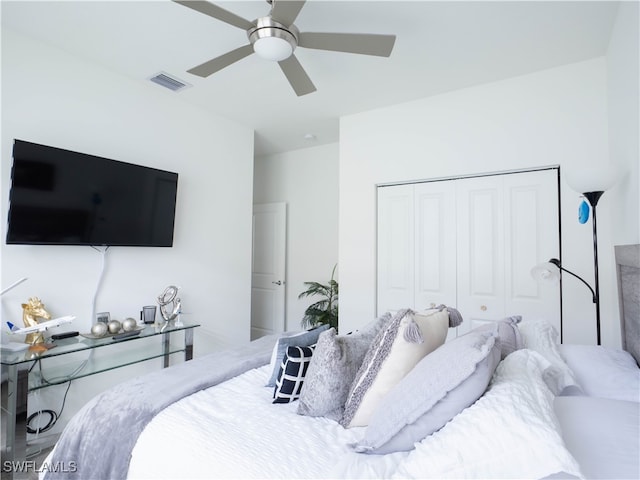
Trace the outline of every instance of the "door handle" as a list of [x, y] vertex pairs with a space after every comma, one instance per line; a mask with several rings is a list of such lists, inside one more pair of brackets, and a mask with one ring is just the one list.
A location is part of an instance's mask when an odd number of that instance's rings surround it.
[[282, 281], [278, 280], [279, 281], [272, 281], [271, 283], [276, 285], [280, 285], [278, 286], [282, 285]]

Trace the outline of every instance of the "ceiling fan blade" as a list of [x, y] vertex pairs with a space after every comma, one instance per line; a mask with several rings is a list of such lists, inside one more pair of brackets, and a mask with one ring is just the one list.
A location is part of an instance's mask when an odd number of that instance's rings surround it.
[[255, 26], [253, 23], [224, 9], [206, 1], [198, 0], [173, 0], [174, 2], [182, 5], [236, 27], [246, 30]]
[[360, 54], [389, 57], [393, 48], [396, 37], [395, 35], [368, 34], [346, 33], [324, 33], [306, 32], [300, 34], [298, 46], [308, 48]]
[[204, 78], [205, 78], [222, 69], [246, 57], [254, 52], [252, 44], [248, 44], [206, 62], [189, 70], [187, 72]]
[[294, 23], [300, 11], [306, 2], [307, 1], [273, 0], [273, 7], [271, 11], [271, 15], [272, 19], [284, 25], [289, 26]]
[[316, 88], [295, 56], [292, 55], [286, 59], [279, 62], [278, 63], [298, 97], [317, 91]]

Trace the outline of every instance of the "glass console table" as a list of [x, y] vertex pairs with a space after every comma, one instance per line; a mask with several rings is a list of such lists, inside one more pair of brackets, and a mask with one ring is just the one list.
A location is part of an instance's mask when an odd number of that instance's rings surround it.
[[[79, 336], [53, 341], [55, 347], [42, 352], [36, 352], [29, 350], [13, 351], [0, 349], [2, 379], [8, 379], [2, 384], [7, 393], [3, 396], [2, 407], [7, 415], [6, 430], [6, 444], [2, 453], [3, 477], [9, 472], [5, 472], [5, 467], [27, 459], [27, 401], [29, 393], [49, 386], [63, 384], [73, 380], [105, 372], [157, 358], [161, 359], [163, 368], [169, 367], [170, 355], [184, 353], [184, 361], [193, 359], [193, 331], [200, 325], [184, 323], [177, 325], [171, 323], [162, 325], [146, 325], [138, 335], [115, 341], [112, 336], [94, 339]], [[84, 352], [88, 354], [93, 351], [101, 353], [94, 358], [93, 353], [81, 364], [81, 368], [76, 365], [62, 364], [71, 354]], [[171, 344], [171, 335], [177, 332], [184, 332], [184, 342], [177, 345]], [[116, 350], [115, 354], [110, 355], [107, 347], [124, 344], [130, 347]], [[160, 344], [151, 340], [145, 342], [141, 340], [156, 336], [161, 340]], [[41, 369], [32, 368], [39, 362]], [[55, 358], [61, 359], [57, 362], [50, 362]], [[41, 371], [46, 367], [46, 377]]]

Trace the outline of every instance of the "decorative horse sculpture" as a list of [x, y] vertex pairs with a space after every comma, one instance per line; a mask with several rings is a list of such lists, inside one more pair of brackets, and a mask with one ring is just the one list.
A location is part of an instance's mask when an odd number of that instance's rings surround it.
[[[42, 318], [46, 320], [51, 319], [51, 315], [45, 309], [44, 305], [38, 297], [31, 297], [27, 303], [22, 303], [23, 313], [23, 320], [25, 327], [37, 326], [38, 324], [37, 318]], [[41, 343], [44, 343], [44, 336], [42, 332], [33, 332], [26, 335], [25, 343], [33, 345]]]

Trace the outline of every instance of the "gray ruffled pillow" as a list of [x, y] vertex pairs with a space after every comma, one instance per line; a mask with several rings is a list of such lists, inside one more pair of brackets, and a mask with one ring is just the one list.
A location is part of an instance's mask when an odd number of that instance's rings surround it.
[[518, 315], [515, 316], [507, 317], [501, 320], [494, 322], [489, 322], [485, 325], [476, 328], [477, 331], [494, 331], [500, 339], [501, 351], [501, 359], [504, 359], [508, 355], [524, 347], [524, 343], [519, 329], [517, 324], [521, 321], [522, 317]]
[[324, 332], [319, 336], [312, 361], [308, 369], [299, 401], [297, 413], [301, 415], [318, 417], [323, 416], [338, 421], [342, 416], [348, 393], [352, 383], [373, 340], [376, 336], [389, 322], [391, 318], [390, 314], [386, 313], [360, 330], [348, 335], [337, 335], [336, 330], [332, 328]]

